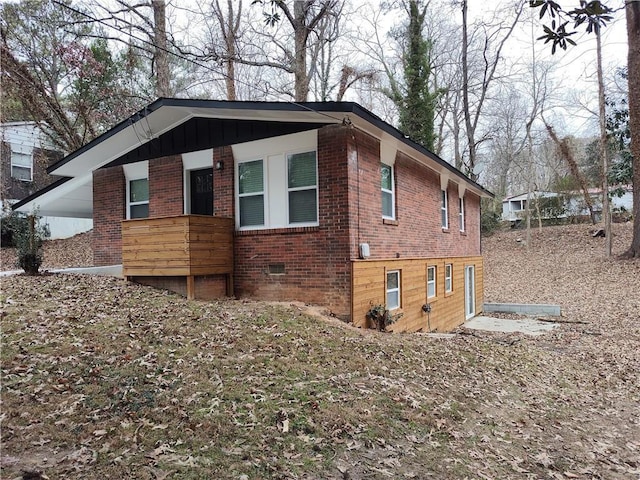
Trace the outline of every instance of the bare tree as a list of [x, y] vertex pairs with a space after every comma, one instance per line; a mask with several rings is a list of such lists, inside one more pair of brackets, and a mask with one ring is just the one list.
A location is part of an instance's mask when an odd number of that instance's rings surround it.
[[472, 42], [469, 36], [468, 0], [461, 0], [462, 18], [462, 74], [463, 78], [462, 89], [463, 97], [462, 101], [468, 147], [468, 159], [465, 166], [468, 175], [473, 179], [478, 179], [475, 170], [477, 159], [477, 151], [479, 140], [476, 133], [490, 85], [494, 81], [497, 68], [500, 61], [503, 49], [520, 18], [524, 7], [524, 2], [517, 2], [514, 7], [514, 14], [510, 20], [506, 21], [502, 20], [493, 26], [482, 24], [475, 33], [480, 35], [482, 66], [481, 76], [474, 80], [478, 82], [476, 98], [474, 103], [470, 98], [471, 89], [469, 67], [469, 52]]

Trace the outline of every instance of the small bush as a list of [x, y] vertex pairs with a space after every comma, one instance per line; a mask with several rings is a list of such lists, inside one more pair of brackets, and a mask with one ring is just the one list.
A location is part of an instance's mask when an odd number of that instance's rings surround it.
[[[3, 236], [6, 235], [8, 243], [17, 248], [18, 266], [24, 270], [27, 275], [37, 275], [43, 260], [42, 242], [50, 236], [48, 225], [40, 225], [38, 216], [34, 214], [28, 216], [14, 212], [3, 217]], [[4, 239], [3, 240], [3, 246], [5, 246]]]

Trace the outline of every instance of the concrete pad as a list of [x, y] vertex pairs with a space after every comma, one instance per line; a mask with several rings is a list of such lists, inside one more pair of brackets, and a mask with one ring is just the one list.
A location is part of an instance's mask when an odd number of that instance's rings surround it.
[[[112, 266], [92, 267], [82, 267], [58, 269], [41, 269], [41, 272], [62, 273], [98, 275], [105, 276], [122, 277], [122, 265], [110, 265]], [[22, 270], [13, 270], [9, 271], [0, 271], [0, 277], [21, 274], [25, 271]]]
[[509, 333], [513, 333], [517, 332], [529, 335], [536, 336], [552, 330], [558, 326], [556, 323], [546, 322], [528, 318], [524, 319], [501, 319], [485, 316], [477, 316], [464, 323], [466, 324], [462, 325], [467, 329], [497, 332]]
[[526, 315], [536, 315], [540, 316], [542, 315], [561, 316], [561, 308], [559, 305], [539, 304], [527, 304], [505, 303], [483, 303], [483, 311], [486, 313], [497, 312], [514, 313]]

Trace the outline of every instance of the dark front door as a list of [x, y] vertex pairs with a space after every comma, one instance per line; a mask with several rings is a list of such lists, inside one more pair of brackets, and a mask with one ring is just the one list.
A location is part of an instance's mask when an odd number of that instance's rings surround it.
[[191, 213], [193, 214], [206, 215], [213, 215], [213, 168], [206, 168], [208, 169], [194, 170], [190, 172], [190, 193]]

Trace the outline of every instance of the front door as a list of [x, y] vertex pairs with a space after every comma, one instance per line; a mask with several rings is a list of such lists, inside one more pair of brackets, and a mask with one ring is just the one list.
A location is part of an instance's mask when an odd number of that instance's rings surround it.
[[465, 318], [467, 319], [472, 318], [475, 314], [475, 266], [465, 266]]
[[194, 170], [190, 171], [190, 214], [213, 215], [213, 168], [205, 168], [207, 169]]

